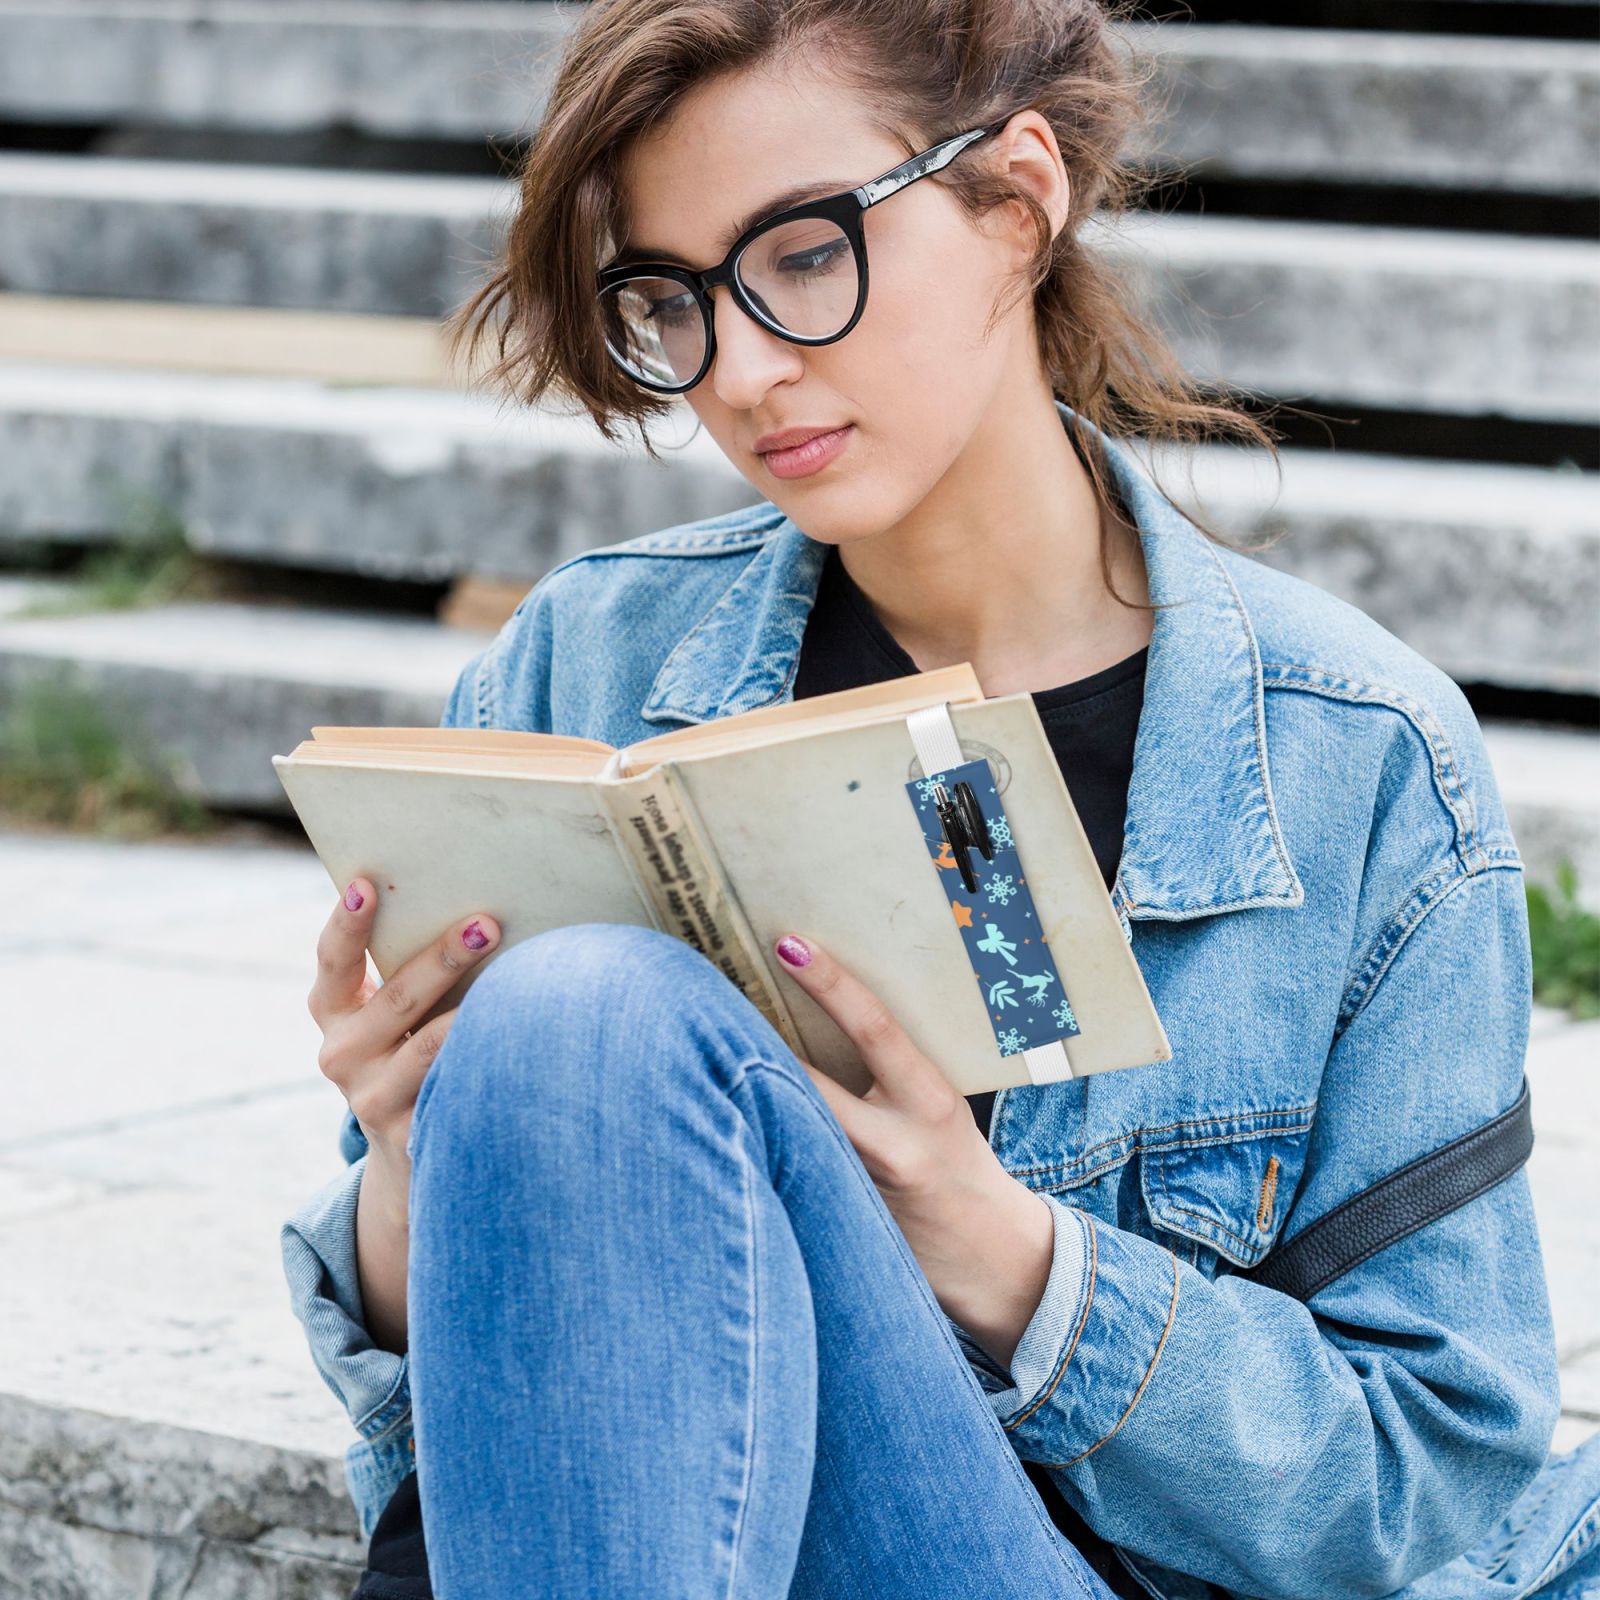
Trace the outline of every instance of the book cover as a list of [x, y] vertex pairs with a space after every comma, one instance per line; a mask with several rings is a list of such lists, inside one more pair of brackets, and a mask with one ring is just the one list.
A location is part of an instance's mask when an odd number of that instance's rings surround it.
[[[969, 668], [949, 669], [701, 724], [618, 751], [592, 741], [504, 730], [323, 728], [273, 765], [337, 891], [356, 874], [370, 875], [381, 893], [369, 951], [384, 979], [458, 917], [486, 910], [502, 924], [502, 951], [544, 929], [594, 920], [656, 927], [702, 952], [754, 1005], [797, 1054], [858, 1092], [871, 1082], [852, 1044], [771, 952], [783, 932], [811, 933], [881, 998], [956, 1089], [966, 1094], [1032, 1081], [1026, 1047], [1059, 1038], [1067, 1076], [1169, 1060], [1170, 1048], [1029, 693], [982, 699]], [[968, 891], [949, 848], [931, 829], [926, 801], [933, 792], [908, 728], [908, 709], [945, 705], [967, 775], [991, 779], [981, 798], [1000, 835], [1001, 864], [983, 863], [978, 894]], [[455, 1006], [491, 959], [469, 971], [434, 1011]]]

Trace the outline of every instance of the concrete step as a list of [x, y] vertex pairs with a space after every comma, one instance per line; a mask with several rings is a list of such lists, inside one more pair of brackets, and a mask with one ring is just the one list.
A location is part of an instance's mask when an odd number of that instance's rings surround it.
[[[754, 503], [758, 496], [704, 432], [652, 463], [641, 449], [609, 447], [586, 419], [501, 406], [489, 397], [432, 390], [338, 386], [288, 379], [205, 378], [167, 373], [0, 363], [0, 539], [102, 537], [127, 523], [130, 501], [157, 502], [184, 523], [194, 549], [222, 556], [426, 580], [471, 572], [533, 581], [550, 566], [588, 547]], [[681, 417], [655, 435], [662, 446], [688, 438], [693, 423]]]
[[[1084, 233], [1126, 279], [1141, 305], [1171, 329], [1179, 356], [1198, 376], [1259, 391], [1402, 409], [1573, 422], [1600, 419], [1600, 248], [1590, 243], [1431, 230], [1140, 214], [1111, 225], [1101, 218]], [[18, 292], [440, 316], [485, 278], [514, 199], [510, 181], [16, 154], [0, 156], [0, 281]]]
[[482, 278], [514, 191], [507, 180], [10, 153], [0, 156], [0, 282], [13, 291], [439, 317], [457, 305]]
[[336, 1131], [344, 1102], [315, 1066], [321, 1036], [305, 1010], [317, 932], [336, 893], [304, 845], [165, 842], [133, 845], [0, 828], [0, 957], [10, 986], [27, 995], [8, 1052], [8, 1109], [0, 1139], [0, 1268], [8, 1285], [0, 1353], [0, 1594], [20, 1600], [285, 1600], [345, 1600], [365, 1552], [343, 1479], [342, 1452], [356, 1436], [312, 1365], [282, 1277], [277, 1226], [338, 1169]]
[[459, 669], [490, 637], [489, 631], [449, 627], [429, 620], [281, 605], [193, 602], [65, 617], [0, 616], [0, 704], [41, 682], [74, 684], [120, 727], [142, 735], [142, 748], [161, 750], [177, 765], [184, 787], [216, 804], [287, 811], [287, 802], [269, 757], [292, 749], [317, 724], [435, 726]]
[[[134, 123], [292, 132], [347, 127], [370, 135], [474, 140], [528, 132], [542, 116], [554, 63], [575, 15], [554, 4], [344, 0], [335, 8], [293, 0], [208, 0], [205, 28], [194, 27], [193, 0], [0, 0], [0, 116], [45, 122]], [[1594, 193], [1600, 181], [1592, 150], [1600, 140], [1600, 61], [1592, 50], [1562, 42], [1315, 29], [1167, 23], [1125, 25], [1117, 30], [1135, 50], [1156, 56], [1162, 69], [1152, 91], [1166, 108], [1152, 146], [1141, 142], [1135, 153], [1188, 166], [1198, 176], [1392, 183], [1541, 194]]]
[[[184, 525], [194, 549], [219, 556], [433, 581], [471, 572], [531, 584], [550, 566], [584, 549], [753, 503], [759, 496], [710, 439], [681, 416], [660, 431], [663, 460], [606, 445], [586, 419], [501, 407], [487, 398], [458, 393], [0, 362], [0, 541], [104, 538], [127, 526], [132, 503], [159, 504]], [[1590, 476], [1516, 467], [1284, 449], [1281, 495], [1266, 457], [1217, 446], [1193, 451], [1193, 493], [1185, 455], [1157, 452], [1159, 477], [1178, 504], [1193, 504], [1229, 542], [1247, 543], [1284, 529], [1286, 538], [1262, 556], [1358, 604], [1461, 680], [1584, 693], [1600, 692], [1591, 618], [1600, 613], [1600, 500]]]
[[[460, 669], [491, 632], [342, 610], [203, 601], [53, 619], [4, 614], [4, 589], [0, 587], [0, 702], [39, 681], [75, 681], [130, 729], [144, 729], [157, 748], [172, 753], [191, 789], [219, 805], [247, 805], [287, 816], [291, 812], [269, 757], [290, 750], [316, 724], [435, 725]], [[1489, 723], [1484, 727], [1520, 843], [1525, 843], [1532, 872], [1550, 877], [1561, 851], [1575, 858], [1585, 892], [1600, 895], [1600, 739], [1568, 730]]]
[[293, 131], [341, 126], [375, 136], [417, 135], [466, 140], [530, 131], [542, 115], [556, 51], [581, 11], [536, 0], [402, 0], [337, 0], [204, 0], [205, 26], [196, 26], [194, 0], [0, 0], [0, 115], [26, 121], [133, 122]]
[[[110, 842], [0, 828], [0, 956], [34, 1003], [8, 1018], [9, 1087], [23, 1091], [0, 1141], [0, 1278], [7, 1284], [7, 1316], [0, 1319], [0, 1594], [33, 1600], [345, 1600], [364, 1553], [342, 1479], [342, 1453], [356, 1435], [315, 1371], [281, 1277], [277, 1225], [341, 1169], [335, 1142], [345, 1103], [315, 1066], [320, 1036], [305, 1009], [317, 937], [337, 892], [305, 846]], [[1574, 1025], [1540, 1007], [1528, 1060], [1537, 1138], [1530, 1169], [1563, 1364], [1562, 1449], [1591, 1434], [1600, 1420], [1592, 1354], [1600, 1344], [1600, 1237], [1592, 1225], [1594, 1164], [1600, 1149], [1600, 1083], [1592, 1069], [1600, 1024]]]
[[1259, 553], [1265, 563], [1288, 570], [1356, 604], [1462, 682], [1591, 694], [1600, 692], [1600, 651], [1596, 647], [1594, 618], [1600, 615], [1600, 498], [1593, 475], [1508, 465], [1382, 457], [1352, 452], [1282, 449], [1282, 489], [1264, 453], [1219, 446], [1188, 452], [1156, 451], [1151, 458], [1168, 492], [1236, 544], [1282, 533], [1281, 542]]
[[1600, 735], [1552, 729], [1536, 723], [1490, 721], [1484, 724], [1486, 743], [1529, 877], [1554, 886], [1557, 864], [1569, 860], [1578, 871], [1578, 900], [1600, 915]]
[[1578, 42], [1272, 26], [1168, 24], [1130, 27], [1133, 43], [1160, 59], [1159, 102], [1163, 110], [1146, 150], [1159, 164], [1180, 163], [1197, 183], [1211, 177], [1249, 180], [1377, 183], [1453, 190], [1591, 196], [1600, 186], [1600, 51]]
[[1600, 247], [1584, 241], [1501, 236], [1486, 233], [1139, 213], [1119, 225], [1101, 245], [1145, 305], [1158, 314], [1187, 370], [1212, 382], [1276, 396], [1466, 416], [1583, 422], [1600, 419]]

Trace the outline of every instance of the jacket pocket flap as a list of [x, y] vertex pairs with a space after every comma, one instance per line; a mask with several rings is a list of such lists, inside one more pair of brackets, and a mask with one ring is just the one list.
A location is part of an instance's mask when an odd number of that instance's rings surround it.
[[1197, 1141], [1146, 1152], [1139, 1171], [1145, 1208], [1158, 1228], [1205, 1244], [1237, 1267], [1254, 1267], [1273, 1243], [1300, 1177], [1309, 1138], [1309, 1125], [1214, 1140]]

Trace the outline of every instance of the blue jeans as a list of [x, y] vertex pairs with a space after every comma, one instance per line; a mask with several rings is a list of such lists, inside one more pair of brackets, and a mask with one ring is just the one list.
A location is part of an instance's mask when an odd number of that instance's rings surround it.
[[1105, 1597], [1111, 1594], [1053, 1524], [950, 1330], [919, 1264], [837, 1121], [782, 1038], [705, 956], [655, 930], [591, 922], [543, 933], [506, 948], [475, 980], [419, 1092], [413, 1120], [408, 1321], [417, 1469], [434, 1591], [443, 1600], [516, 1595], [721, 1600], [1025, 1597]]

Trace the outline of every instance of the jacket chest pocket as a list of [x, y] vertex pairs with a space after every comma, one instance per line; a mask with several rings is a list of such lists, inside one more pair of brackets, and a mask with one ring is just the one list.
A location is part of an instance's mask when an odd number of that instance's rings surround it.
[[[1211, 1277], [1223, 1261], [1237, 1268], [1251, 1268], [1262, 1259], [1277, 1237], [1303, 1171], [1310, 1134], [1310, 1112], [1277, 1126], [1213, 1138], [1142, 1148], [1134, 1158], [1138, 1168], [1137, 1199], [1140, 1216], [1122, 1223], [1163, 1243]], [[1135, 1198], [1126, 1182], [1122, 1187], [1125, 1200]]]

